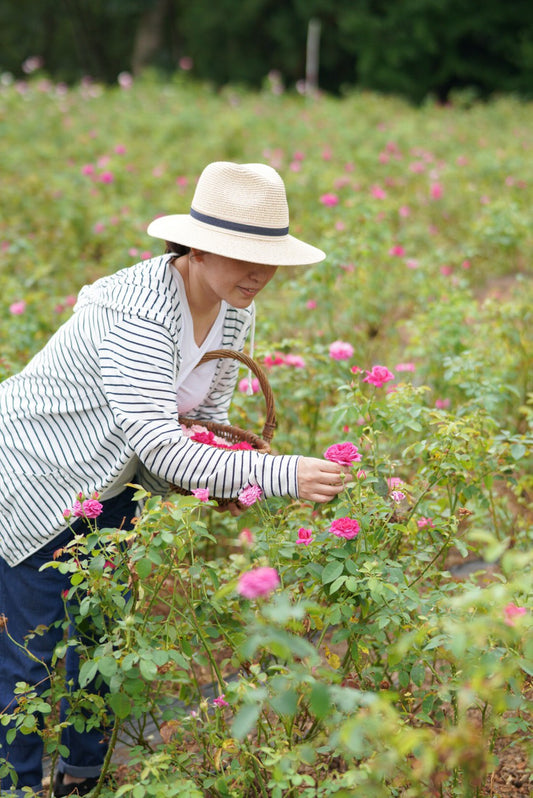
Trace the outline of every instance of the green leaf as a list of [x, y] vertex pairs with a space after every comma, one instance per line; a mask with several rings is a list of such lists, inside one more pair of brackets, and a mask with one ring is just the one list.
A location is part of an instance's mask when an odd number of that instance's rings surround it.
[[79, 683], [82, 688], [87, 686], [95, 677], [98, 671], [98, 662], [93, 660], [88, 661], [83, 663], [80, 669], [79, 674]]
[[140, 672], [144, 679], [151, 681], [156, 678], [157, 674], [157, 667], [155, 663], [151, 660], [147, 659], [141, 659], [139, 665]]
[[344, 567], [344, 563], [339, 561], [332, 561], [327, 563], [322, 572], [322, 584], [327, 584], [332, 582], [338, 578], [342, 574]]
[[143, 558], [138, 561], [135, 565], [136, 572], [141, 579], [146, 578], [151, 575], [152, 567], [152, 561], [148, 558]]
[[108, 695], [108, 701], [113, 711], [117, 716], [119, 718], [124, 719], [130, 714], [131, 706], [130, 701], [124, 693], [114, 693]]
[[239, 710], [232, 723], [232, 732], [233, 736], [239, 739], [243, 739], [254, 728], [260, 713], [261, 709], [260, 705], [253, 704], [255, 705], [245, 705]]
[[270, 704], [274, 710], [279, 715], [286, 715], [291, 716], [295, 714], [297, 709], [297, 705], [298, 697], [294, 689], [289, 689], [282, 693], [274, 696], [270, 700]]
[[114, 658], [110, 656], [100, 658], [97, 662], [98, 671], [105, 677], [108, 678], [114, 675], [118, 667], [117, 662]]
[[527, 452], [525, 445], [521, 443], [515, 443], [510, 446], [510, 452], [514, 460], [520, 460]]
[[325, 717], [330, 707], [330, 702], [329, 691], [326, 685], [320, 682], [316, 682], [312, 689], [310, 697], [310, 706], [311, 710], [318, 719]]

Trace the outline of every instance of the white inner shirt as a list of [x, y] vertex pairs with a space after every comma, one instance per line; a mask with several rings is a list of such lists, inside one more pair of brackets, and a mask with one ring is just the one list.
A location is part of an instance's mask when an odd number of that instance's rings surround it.
[[202, 344], [198, 347], [195, 341], [193, 322], [187, 299], [184, 282], [178, 269], [172, 266], [172, 274], [179, 290], [182, 315], [181, 337], [179, 343], [180, 347], [181, 361], [177, 385], [177, 402], [180, 414], [186, 414], [199, 405], [205, 398], [209, 390], [217, 364], [217, 360], [209, 361], [196, 368], [199, 361], [205, 353], [221, 347], [223, 326], [227, 308], [227, 303], [222, 299], [218, 315]]

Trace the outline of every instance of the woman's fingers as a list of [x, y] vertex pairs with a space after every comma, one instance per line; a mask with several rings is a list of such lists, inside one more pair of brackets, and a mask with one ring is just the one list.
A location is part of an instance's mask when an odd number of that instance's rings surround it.
[[297, 475], [300, 498], [317, 502], [326, 502], [330, 500], [343, 490], [346, 483], [352, 479], [350, 473], [337, 464], [329, 461], [316, 458], [302, 457], [299, 462]]

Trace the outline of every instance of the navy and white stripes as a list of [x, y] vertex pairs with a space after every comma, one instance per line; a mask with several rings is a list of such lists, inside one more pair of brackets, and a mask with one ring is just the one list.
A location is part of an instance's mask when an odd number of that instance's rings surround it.
[[[115, 494], [137, 472], [135, 479], [151, 490], [163, 491], [169, 482], [189, 488], [206, 487], [215, 495], [230, 496], [246, 485], [260, 485], [266, 496], [297, 495], [297, 456], [270, 456], [247, 451], [225, 451], [190, 441], [181, 431], [176, 404], [176, 381], [180, 364], [178, 341], [181, 317], [178, 293], [170, 272], [168, 255], [120, 271], [82, 289], [73, 315], [21, 372], [0, 384], [0, 554], [13, 566], [65, 529], [63, 510], [71, 506], [80, 491], [87, 495], [97, 490], [103, 499]], [[228, 410], [239, 368], [236, 360], [219, 361], [208, 396], [194, 414], [199, 419], [228, 423]], [[222, 346], [242, 350], [254, 310], [229, 308], [225, 318]]]

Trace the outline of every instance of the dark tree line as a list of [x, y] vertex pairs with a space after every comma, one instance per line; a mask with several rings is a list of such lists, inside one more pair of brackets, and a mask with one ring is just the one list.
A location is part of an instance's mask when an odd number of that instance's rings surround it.
[[320, 20], [320, 89], [336, 93], [355, 86], [403, 95], [418, 103], [430, 94], [444, 100], [452, 90], [469, 88], [481, 98], [499, 92], [513, 92], [526, 98], [533, 95], [533, 3], [529, 0], [394, 0], [186, 0], [8, 0], [0, 5], [0, 69], [21, 77], [25, 58], [34, 55], [42, 56], [46, 73], [55, 79], [72, 83], [87, 75], [104, 82], [114, 82], [122, 70], [138, 74], [148, 65], [168, 74], [179, 68], [181, 58], [192, 59], [192, 75], [218, 86], [234, 82], [257, 88], [272, 70], [279, 71], [288, 86], [305, 77], [306, 45], [309, 19]]

